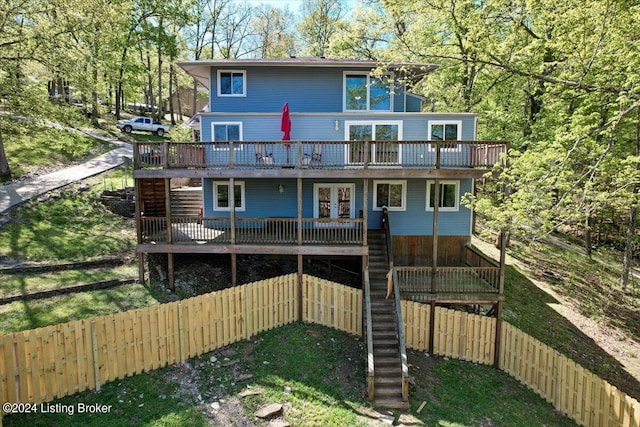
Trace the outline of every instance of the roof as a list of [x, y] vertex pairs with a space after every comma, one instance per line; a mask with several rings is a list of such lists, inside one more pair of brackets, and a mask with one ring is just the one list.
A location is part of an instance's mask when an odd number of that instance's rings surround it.
[[397, 62], [387, 62], [367, 60], [356, 60], [310, 57], [290, 58], [248, 59], [220, 59], [178, 62], [179, 66], [209, 89], [210, 67], [224, 68], [267, 67], [332, 68], [359, 68], [372, 69], [380, 67], [385, 67], [390, 70], [404, 70], [411, 80], [418, 80], [425, 75], [436, 69], [437, 65], [429, 63]]

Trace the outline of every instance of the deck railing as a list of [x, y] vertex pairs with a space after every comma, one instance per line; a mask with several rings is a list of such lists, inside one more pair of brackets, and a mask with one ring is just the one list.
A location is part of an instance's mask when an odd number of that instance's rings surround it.
[[135, 169], [156, 168], [205, 168], [228, 169], [257, 168], [263, 169], [294, 168], [298, 169], [393, 168], [423, 169], [427, 168], [473, 168], [488, 169], [502, 161], [502, 155], [508, 151], [508, 143], [499, 141], [283, 141], [233, 141], [231, 142], [208, 142], [188, 143], [166, 142], [138, 142], [134, 144], [134, 165]]
[[188, 217], [171, 217], [171, 241], [169, 235], [166, 218], [162, 217], [141, 217], [142, 239], [144, 243], [172, 243], [249, 244], [329, 244], [362, 245], [364, 221], [360, 218], [348, 219], [329, 219], [303, 218], [301, 222], [302, 229], [301, 242], [298, 242], [298, 218], [236, 218], [232, 242], [231, 223], [231, 218], [211, 218], [196, 216]]
[[[499, 268], [493, 267], [437, 267], [436, 293], [498, 293]], [[403, 293], [422, 293], [427, 294], [431, 292], [432, 267], [411, 267], [404, 266], [393, 269], [397, 272], [400, 285], [400, 291]]]

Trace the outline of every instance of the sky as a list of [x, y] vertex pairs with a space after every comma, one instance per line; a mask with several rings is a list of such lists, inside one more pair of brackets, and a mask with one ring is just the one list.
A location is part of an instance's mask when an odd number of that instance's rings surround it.
[[[250, 4], [253, 5], [266, 4], [274, 7], [283, 8], [288, 5], [289, 10], [296, 13], [298, 12], [304, 0], [246, 0]], [[349, 9], [353, 9], [354, 5], [358, 0], [343, 0], [347, 5]], [[245, 0], [234, 0], [240, 3], [244, 2]]]

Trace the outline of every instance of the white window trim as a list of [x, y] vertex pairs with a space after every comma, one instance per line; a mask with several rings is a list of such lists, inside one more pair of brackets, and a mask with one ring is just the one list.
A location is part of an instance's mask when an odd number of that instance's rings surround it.
[[[344, 121], [345, 141], [349, 141], [349, 127], [352, 125], [371, 125], [373, 129], [377, 125], [394, 125], [398, 126], [398, 141], [388, 141], [391, 142], [398, 142], [398, 162], [394, 163], [385, 162], [381, 163], [376, 162], [375, 155], [375, 144], [370, 144], [370, 148], [372, 153], [371, 165], [395, 165], [400, 166], [402, 163], [402, 152], [403, 130], [403, 120], [364, 120], [348, 121]], [[351, 162], [349, 156], [349, 146], [348, 143], [345, 147], [345, 164], [350, 165], [362, 165], [362, 162]], [[375, 135], [375, 131], [373, 131], [371, 136]]]
[[[343, 107], [343, 112], [357, 112], [382, 113], [387, 113], [393, 111], [394, 101], [394, 91], [390, 88], [389, 96], [390, 106], [388, 110], [371, 110], [370, 101], [370, 82], [372, 78], [375, 79], [376, 77], [370, 75], [372, 74], [368, 72], [356, 71], [343, 71], [343, 91], [342, 95]], [[367, 87], [366, 96], [366, 110], [357, 110], [347, 109], [346, 95], [347, 93], [346, 81], [347, 75], [351, 75], [366, 76], [366, 89]], [[389, 77], [393, 77], [390, 74]]]
[[[225, 141], [215, 141], [215, 125], [239, 125], [239, 140], [243, 142], [243, 122], [211, 122], [211, 141], [216, 142], [227, 142]], [[214, 146], [214, 151], [227, 151], [229, 150], [228, 146], [223, 148], [218, 148]], [[238, 145], [234, 145], [234, 150], [243, 150], [243, 143]]]
[[382, 184], [391, 184], [398, 185], [398, 184], [402, 186], [402, 195], [401, 206], [397, 207], [386, 206], [389, 211], [406, 211], [406, 203], [407, 181], [405, 180], [373, 180], [373, 202], [372, 211], [382, 211], [383, 208], [377, 206], [377, 185]]
[[[217, 192], [218, 186], [223, 185], [229, 186], [230, 182], [228, 181], [213, 181], [213, 211], [231, 211], [231, 206], [227, 207], [219, 207], [218, 205]], [[234, 184], [240, 186], [241, 196], [241, 203], [240, 207], [235, 208], [235, 212], [241, 211], [245, 211], [246, 207], [245, 200], [245, 186], [244, 181], [235, 181]]]
[[[453, 124], [457, 125], [457, 140], [460, 141], [462, 140], [462, 120], [429, 120], [428, 125], [428, 140], [431, 141], [432, 129], [432, 125], [442, 125]], [[441, 148], [441, 151], [445, 152], [460, 152], [462, 148], [458, 143], [456, 148]], [[435, 151], [433, 144], [428, 144], [428, 151]]]
[[[455, 185], [455, 199], [456, 203], [454, 207], [439, 207], [438, 212], [455, 212], [459, 211], [460, 199], [460, 181], [456, 180], [439, 180], [440, 185]], [[426, 211], [432, 211], [435, 209], [430, 206], [430, 190], [431, 186], [435, 184], [435, 180], [427, 180], [426, 189]]]
[[[247, 81], [247, 75], [246, 70], [231, 70], [225, 69], [225, 70], [219, 69], [221, 70], [217, 70], [217, 97], [247, 97], [247, 89], [246, 85]], [[221, 93], [221, 73], [243, 74], [243, 85], [242, 94], [225, 94]]]

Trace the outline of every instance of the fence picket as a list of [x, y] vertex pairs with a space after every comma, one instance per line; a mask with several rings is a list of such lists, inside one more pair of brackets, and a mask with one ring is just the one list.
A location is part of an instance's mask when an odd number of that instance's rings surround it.
[[[8, 335], [0, 336], [0, 399], [9, 402], [41, 402], [48, 401], [144, 371], [154, 369], [201, 354], [295, 320], [299, 303], [303, 305], [303, 321], [310, 321], [357, 334], [362, 334], [362, 291], [306, 275], [302, 277], [302, 294], [299, 300], [297, 274], [292, 274], [176, 302]], [[535, 391], [561, 411], [586, 426], [640, 427], [640, 403], [534, 338], [504, 322], [502, 329], [502, 345], [499, 361], [501, 368]], [[434, 330], [434, 353], [486, 364], [493, 363], [496, 319], [436, 307]], [[401, 301], [407, 348], [424, 351], [429, 340], [429, 305], [407, 301]]]

